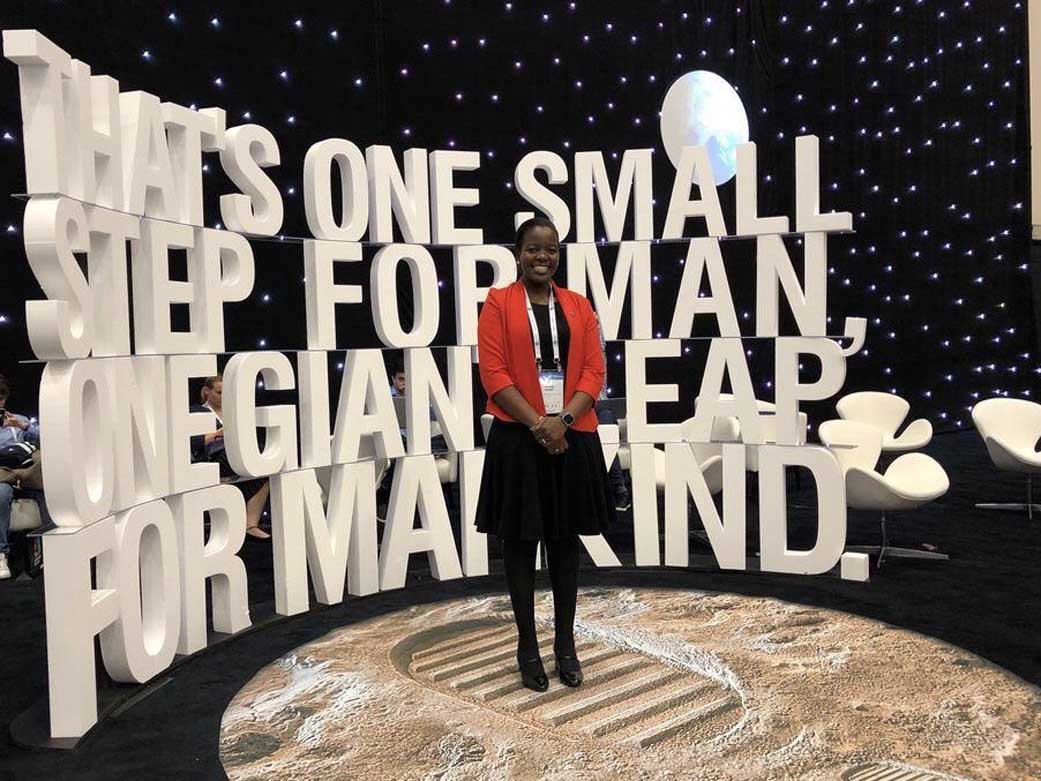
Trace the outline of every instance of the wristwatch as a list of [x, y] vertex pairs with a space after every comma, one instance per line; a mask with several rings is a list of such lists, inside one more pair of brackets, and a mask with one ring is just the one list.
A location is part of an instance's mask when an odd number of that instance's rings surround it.
[[560, 419], [564, 424], [564, 425], [570, 428], [575, 422], [575, 416], [569, 412], [565, 411], [560, 415]]

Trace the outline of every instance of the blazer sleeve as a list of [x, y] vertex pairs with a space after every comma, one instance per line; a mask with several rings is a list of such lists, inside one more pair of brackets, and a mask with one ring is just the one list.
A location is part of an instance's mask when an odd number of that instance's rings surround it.
[[584, 330], [583, 337], [583, 357], [581, 373], [574, 390], [584, 392], [592, 396], [594, 400], [598, 398], [602, 390], [605, 378], [606, 368], [600, 342], [600, 332], [597, 319], [588, 300], [583, 297], [581, 301], [581, 307]]
[[493, 288], [489, 293], [481, 311], [478, 322], [478, 342], [479, 372], [482, 384], [489, 399], [505, 388], [516, 384], [508, 370], [506, 354], [503, 302], [499, 293]]

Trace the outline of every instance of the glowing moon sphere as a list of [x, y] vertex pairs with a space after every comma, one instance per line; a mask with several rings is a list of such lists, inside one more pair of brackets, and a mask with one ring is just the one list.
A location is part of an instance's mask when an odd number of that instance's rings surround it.
[[736, 174], [736, 147], [749, 140], [748, 118], [742, 102], [736, 91], [725, 79], [710, 71], [698, 70], [683, 75], [670, 86], [663, 101], [660, 118], [661, 138], [667, 154], [674, 167], [678, 165], [683, 146], [703, 145], [707, 148], [716, 186], [728, 181]]

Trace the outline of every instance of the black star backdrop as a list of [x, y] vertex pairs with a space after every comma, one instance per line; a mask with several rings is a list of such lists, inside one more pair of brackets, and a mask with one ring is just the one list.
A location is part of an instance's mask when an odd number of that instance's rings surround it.
[[[969, 426], [968, 408], [994, 394], [1031, 397], [1039, 371], [1030, 294], [1026, 24], [1025, 3], [838, 0], [771, 2], [463, 2], [459, 0], [389, 3], [374, 1], [344, 4], [8, 2], [0, 13], [3, 28], [37, 28], [76, 58], [119, 80], [123, 91], [142, 89], [183, 105], [225, 107], [229, 126], [256, 121], [270, 129], [279, 141], [282, 164], [271, 172], [285, 199], [284, 240], [254, 241], [258, 280], [251, 300], [228, 308], [228, 350], [305, 346], [301, 245], [291, 237], [307, 237], [301, 190], [303, 158], [311, 143], [329, 137], [406, 147], [472, 149], [482, 152], [482, 170], [461, 178], [482, 192], [481, 206], [460, 212], [460, 224], [483, 226], [486, 242], [510, 242], [513, 211], [526, 207], [511, 186], [513, 166], [530, 149], [552, 149], [569, 161], [576, 150], [603, 149], [613, 174], [625, 148], [655, 147], [656, 233], [660, 233], [674, 173], [660, 145], [657, 113], [670, 82], [692, 69], [714, 70], [740, 91], [758, 147], [761, 213], [794, 215], [794, 138], [812, 132], [821, 138], [822, 208], [852, 211], [856, 235], [833, 236], [829, 243], [829, 309], [835, 334], [848, 314], [869, 317], [867, 348], [850, 362], [846, 390], [881, 389], [901, 394], [939, 429]], [[0, 334], [4, 371], [17, 385], [12, 407], [32, 411], [40, 367], [31, 363], [22, 302], [40, 296], [21, 249], [22, 202], [12, 198], [0, 205], [4, 284], [0, 287]], [[5, 61], [0, 68], [0, 168], [7, 193], [25, 188], [16, 67]], [[723, 247], [742, 327], [751, 333], [754, 319], [754, 240], [733, 240]], [[654, 246], [656, 332], [667, 332], [686, 247], [673, 243]], [[355, 307], [340, 316], [341, 347], [377, 345], [367, 307]], [[772, 349], [768, 341], [746, 341], [758, 395], [772, 399]], [[691, 341], [691, 368], [661, 366], [651, 377], [680, 376], [683, 407], [688, 412], [706, 342]], [[210, 155], [205, 174], [207, 225], [219, 224], [218, 196], [234, 190]], [[453, 343], [449, 252], [434, 250], [443, 281], [440, 344]], [[610, 349], [610, 384], [621, 388], [621, 349]], [[729, 228], [733, 228], [733, 181], [719, 190]], [[365, 269], [343, 270], [343, 281], [368, 280]], [[609, 272], [617, 250], [609, 245], [600, 251]], [[833, 416], [832, 405], [814, 407], [817, 419]], [[796, 239], [787, 240], [797, 265], [802, 253]], [[704, 226], [691, 220], [686, 231], [697, 236]]]

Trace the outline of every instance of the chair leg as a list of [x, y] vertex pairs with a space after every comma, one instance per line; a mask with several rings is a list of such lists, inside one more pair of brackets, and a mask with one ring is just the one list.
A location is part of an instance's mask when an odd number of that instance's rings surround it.
[[844, 549], [845, 552], [854, 552], [865, 553], [871, 555], [877, 555], [881, 552], [881, 547], [876, 545], [873, 546], [870, 545], [866, 546], [846, 546]]
[[706, 545], [711, 549], [711, 542], [706, 531], [698, 529], [699, 530], [690, 530], [688, 536], [689, 540]]
[[890, 547], [887, 550], [887, 555], [891, 558], [926, 559], [927, 560], [949, 560], [949, 555], [940, 553], [913, 549]]
[[1034, 509], [1041, 511], [1041, 504], [1013, 503], [976, 503], [975, 509], [990, 510], [1028, 511], [1028, 519], [1032, 520]]
[[886, 513], [884, 510], [881, 515], [881, 548], [878, 559], [877, 568], [880, 569], [888, 548], [888, 541], [887, 518]]
[[856, 552], [879, 555], [876, 567], [880, 568], [885, 557], [934, 560], [948, 560], [949, 556], [945, 554], [923, 550], [894, 547], [890, 546], [887, 525], [887, 515], [883, 511], [881, 521], [881, 546], [847, 546], [845, 550], [851, 552]]
[[1028, 520], [1033, 520], [1035, 510], [1041, 511], [1041, 504], [1034, 504], [1032, 494], [1032, 474], [1027, 474], [1027, 503], [978, 503], [974, 506], [978, 509], [989, 510], [1026, 511], [1028, 515]]

